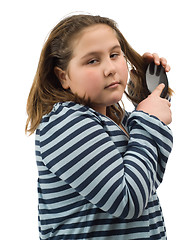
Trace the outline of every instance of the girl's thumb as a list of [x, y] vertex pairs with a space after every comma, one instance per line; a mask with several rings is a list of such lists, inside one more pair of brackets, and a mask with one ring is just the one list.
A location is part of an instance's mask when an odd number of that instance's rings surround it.
[[151, 94], [157, 96], [159, 96], [159, 98], [165, 86], [165, 85], [166, 84], [162, 83], [160, 84], [159, 84]]

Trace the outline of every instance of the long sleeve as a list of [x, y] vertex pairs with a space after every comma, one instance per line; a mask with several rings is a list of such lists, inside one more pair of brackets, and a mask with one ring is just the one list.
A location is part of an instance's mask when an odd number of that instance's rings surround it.
[[170, 129], [157, 119], [142, 112], [135, 111], [129, 117], [127, 121], [127, 128], [130, 136], [125, 153], [122, 155], [113, 142], [109, 134], [104, 127], [104, 122], [100, 116], [95, 112], [83, 106], [79, 106], [70, 102], [67, 108], [63, 104], [59, 104], [52, 113], [44, 117], [37, 132], [39, 136], [36, 143], [40, 146], [40, 155], [44, 164], [50, 172], [65, 182], [74, 189], [89, 202], [105, 212], [107, 212], [115, 217], [126, 219], [131, 219], [138, 218], [142, 213], [147, 204], [151, 194], [155, 191], [162, 179], [166, 164], [172, 145], [172, 137]]
[[[129, 146], [131, 146], [131, 150], [134, 149], [137, 157], [141, 153], [141, 162], [145, 164], [148, 170], [148, 174], [151, 175], [151, 186], [153, 185], [152, 189], [154, 192], [162, 181], [165, 170], [166, 164], [170, 153], [172, 149], [173, 141], [172, 133], [169, 127], [167, 126], [157, 118], [154, 116], [149, 116], [148, 114], [141, 111], [134, 111], [130, 116], [127, 122], [127, 127], [131, 137], [129, 142]], [[130, 155], [135, 155], [131, 151]]]

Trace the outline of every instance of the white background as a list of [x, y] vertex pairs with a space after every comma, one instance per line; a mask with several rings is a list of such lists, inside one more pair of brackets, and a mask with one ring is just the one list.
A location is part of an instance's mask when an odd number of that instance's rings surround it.
[[[169, 240], [194, 239], [195, 192], [194, 187], [195, 158], [194, 154], [195, 146], [195, 130], [194, 125], [195, 111], [195, 46], [195, 24], [194, 1], [150, 0], [119, 1], [109, 0], [83, 1], [67, 0], [52, 0], [14, 1], [5, 0], [0, 5], [0, 87], [1, 109], [0, 113], [1, 141], [0, 189], [1, 193], [0, 202], [1, 209], [0, 216], [0, 239], [38, 240], [37, 217], [37, 193], [36, 188], [37, 172], [34, 151], [34, 136], [29, 137], [25, 136], [24, 131], [26, 116], [25, 110], [27, 97], [34, 77], [43, 43], [50, 30], [66, 15], [72, 12], [81, 11], [112, 18], [117, 21], [120, 29], [133, 48], [142, 55], [145, 51], [156, 52], [161, 56], [166, 57], [172, 69], [168, 76], [171, 86], [175, 92], [172, 102], [173, 121], [171, 126], [174, 136], [174, 147], [168, 163], [164, 180], [158, 191], [164, 214]], [[132, 110], [132, 105], [125, 101], [126, 108]]]

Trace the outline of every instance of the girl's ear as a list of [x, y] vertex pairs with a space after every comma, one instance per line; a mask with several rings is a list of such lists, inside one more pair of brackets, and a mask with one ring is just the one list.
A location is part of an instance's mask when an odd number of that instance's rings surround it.
[[66, 71], [65, 71], [58, 67], [54, 67], [54, 72], [57, 77], [59, 80], [61, 84], [64, 89], [69, 89], [69, 83], [68, 85], [67, 75]]

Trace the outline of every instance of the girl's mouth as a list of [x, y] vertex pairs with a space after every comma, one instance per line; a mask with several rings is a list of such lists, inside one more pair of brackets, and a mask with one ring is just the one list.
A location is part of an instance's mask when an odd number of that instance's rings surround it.
[[113, 82], [104, 88], [115, 88], [119, 86], [117, 85], [121, 84], [117, 81], [115, 81]]

